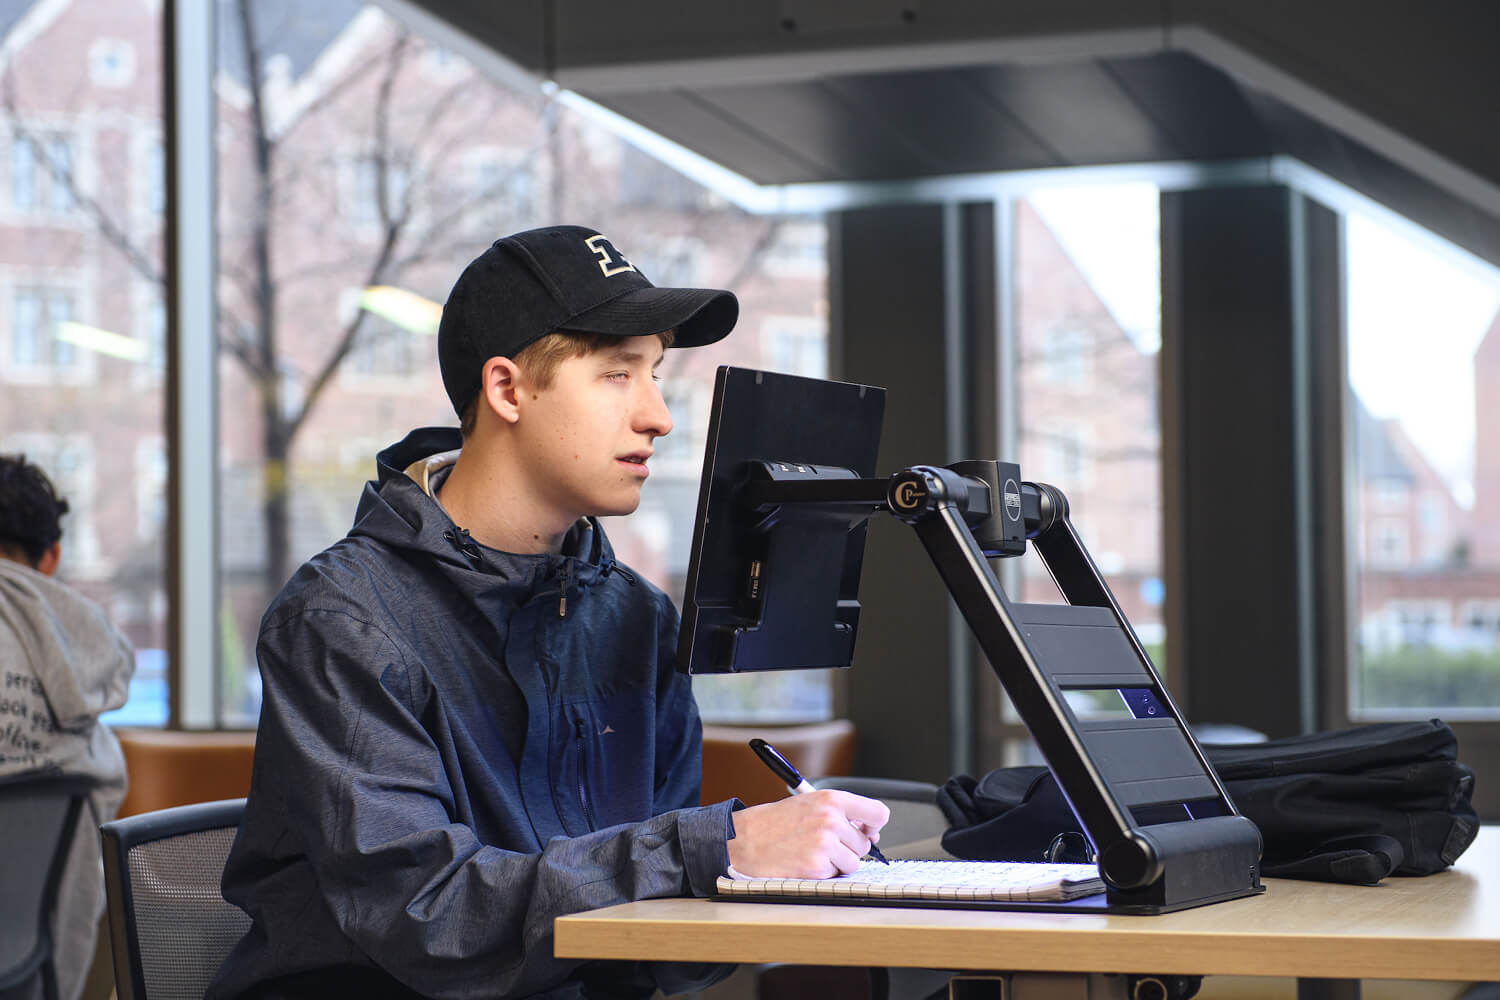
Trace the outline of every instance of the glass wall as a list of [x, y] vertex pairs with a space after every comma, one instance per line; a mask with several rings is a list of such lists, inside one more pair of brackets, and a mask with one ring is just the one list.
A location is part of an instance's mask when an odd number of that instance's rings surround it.
[[[374, 454], [416, 426], [457, 424], [437, 372], [434, 335], [438, 310], [459, 271], [497, 237], [530, 226], [569, 221], [602, 229], [656, 283], [732, 288], [742, 300], [736, 334], [711, 349], [670, 352], [659, 373], [678, 428], [661, 442], [640, 510], [607, 526], [620, 559], [679, 599], [686, 570], [714, 368], [724, 362], [818, 375], [826, 371], [824, 228], [819, 220], [749, 216], [536, 89], [518, 90], [404, 28], [377, 8], [349, 2], [320, 4], [316, 17], [291, 11], [262, 22], [267, 6], [236, 1], [220, 6], [218, 170], [222, 651], [221, 710], [225, 724], [253, 724], [260, 704], [253, 648], [259, 619], [269, 600], [300, 562], [347, 532], [362, 484], [374, 475]], [[706, 717], [825, 717], [831, 704], [826, 680], [748, 690], [696, 681]]]
[[21, 453], [44, 469], [71, 508], [64, 520], [59, 578], [98, 602], [137, 648], [137, 670], [126, 708], [105, 717], [116, 723], [162, 724], [166, 719], [166, 603], [163, 584], [166, 464], [163, 425], [163, 161], [161, 153], [161, 20], [157, 6], [100, 0], [9, 5], [0, 17], [0, 310], [0, 453]]
[[1440, 714], [1448, 720], [1500, 715], [1500, 274], [1434, 237], [1363, 215], [1347, 216], [1349, 379], [1353, 468], [1349, 476], [1357, 518], [1350, 538], [1355, 583], [1349, 709], [1353, 718]]
[[[1035, 191], [1015, 203], [1016, 371], [1018, 458], [1024, 478], [1057, 486], [1069, 499], [1071, 520], [1160, 671], [1164, 666], [1159, 380], [1160, 310], [1159, 196], [1153, 184], [1066, 187]], [[1057, 603], [1062, 600], [1039, 558], [1029, 551], [1022, 565], [1020, 600]]]

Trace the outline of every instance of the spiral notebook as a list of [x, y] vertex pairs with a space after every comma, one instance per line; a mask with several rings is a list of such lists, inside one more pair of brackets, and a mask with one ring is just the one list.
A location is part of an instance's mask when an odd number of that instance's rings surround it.
[[1029, 901], [1066, 901], [1103, 892], [1105, 887], [1094, 864], [934, 860], [894, 860], [887, 864], [865, 859], [854, 873], [825, 879], [747, 878], [720, 877], [717, 881], [718, 898], [757, 901], [837, 902], [918, 901], [945, 903], [973, 903]]

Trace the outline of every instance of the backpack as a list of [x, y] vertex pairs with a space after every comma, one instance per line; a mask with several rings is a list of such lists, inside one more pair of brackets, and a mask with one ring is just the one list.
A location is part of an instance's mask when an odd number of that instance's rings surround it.
[[[1479, 819], [1472, 805], [1473, 771], [1456, 760], [1456, 739], [1450, 727], [1438, 719], [1423, 722], [1386, 723], [1248, 744], [1201, 745], [1239, 812], [1257, 824], [1263, 839], [1262, 875], [1371, 885], [1388, 875], [1427, 875], [1452, 865], [1478, 834]], [[951, 777], [936, 798], [950, 826], [941, 841], [945, 850], [958, 857], [979, 860], [1041, 860], [1059, 834], [1080, 832], [1081, 828], [1047, 767], [1012, 767], [993, 770], [977, 781], [965, 774]]]

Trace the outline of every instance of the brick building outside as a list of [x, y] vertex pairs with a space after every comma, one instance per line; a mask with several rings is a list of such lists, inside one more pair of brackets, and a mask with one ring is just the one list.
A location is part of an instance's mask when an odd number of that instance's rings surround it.
[[[279, 481], [288, 483], [286, 563], [290, 567], [347, 531], [360, 486], [373, 472], [373, 453], [415, 425], [454, 423], [436, 371], [433, 337], [359, 308], [362, 288], [389, 284], [441, 303], [461, 267], [501, 233], [558, 220], [602, 228], [656, 283], [733, 287], [743, 304], [738, 332], [712, 349], [671, 353], [662, 374], [678, 430], [660, 442], [641, 510], [610, 529], [621, 558], [676, 595], [685, 573], [713, 370], [721, 362], [822, 376], [826, 371], [826, 233], [820, 219], [751, 217], [537, 91], [518, 91], [415, 36], [377, 8], [331, 0], [310, 13], [289, 0], [256, 0], [259, 88], [252, 85], [236, 3], [219, 0], [220, 60], [217, 92], [220, 552], [229, 718], [248, 717], [255, 705], [250, 641], [269, 595], [266, 494]], [[141, 650], [164, 648], [164, 315], [161, 280], [164, 197], [160, 80], [160, 5], [149, 0], [0, 0], [0, 143], [0, 447], [42, 461], [72, 500], [65, 575], [104, 604]], [[1132, 340], [1033, 209], [1020, 202], [1016, 225], [1022, 475], [1056, 483], [1069, 495], [1080, 533], [1145, 638], [1159, 637], [1161, 607], [1159, 417], [1155, 352]], [[1477, 445], [1474, 511], [1465, 510], [1397, 426], [1358, 416], [1362, 638], [1372, 644], [1500, 635], [1500, 321], [1476, 352]], [[297, 424], [286, 465], [267, 461], [268, 402]], [[256, 96], [275, 147], [270, 174], [256, 172]], [[56, 335], [69, 323], [117, 335], [102, 351]], [[311, 408], [300, 410], [354, 320], [361, 323]], [[268, 233], [270, 301], [257, 271], [255, 237]], [[1048, 583], [1034, 569], [1026, 575], [1025, 599], [1044, 599]], [[256, 353], [272, 328], [278, 345], [272, 368]]]

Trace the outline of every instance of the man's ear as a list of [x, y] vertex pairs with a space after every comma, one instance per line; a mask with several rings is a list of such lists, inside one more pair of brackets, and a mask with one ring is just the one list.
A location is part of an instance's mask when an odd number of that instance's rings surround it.
[[37, 565], [37, 570], [44, 575], [51, 576], [55, 574], [60, 561], [60, 541], [55, 541], [42, 555]]
[[519, 417], [519, 392], [518, 385], [521, 375], [519, 368], [511, 359], [501, 356], [495, 356], [486, 361], [481, 371], [481, 393], [484, 405], [503, 421], [514, 424]]

